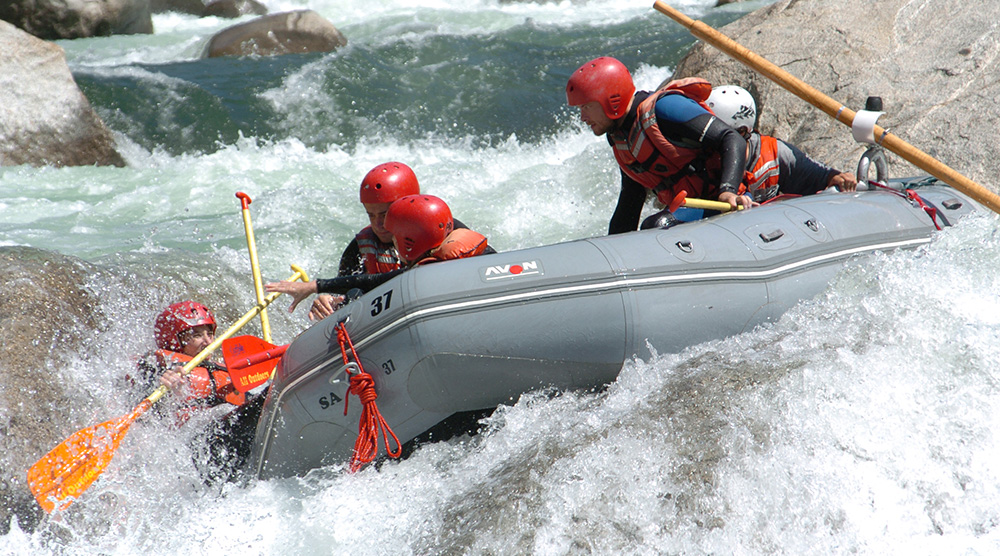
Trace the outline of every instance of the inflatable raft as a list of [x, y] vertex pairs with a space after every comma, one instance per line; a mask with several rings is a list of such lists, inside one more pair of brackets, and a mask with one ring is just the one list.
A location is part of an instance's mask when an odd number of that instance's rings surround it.
[[301, 475], [314, 468], [350, 460], [357, 435], [362, 405], [354, 395], [345, 414], [349, 366], [345, 365], [336, 328], [343, 322], [363, 367], [374, 379], [379, 411], [403, 444], [455, 414], [513, 402], [523, 393], [545, 387], [572, 389], [599, 387], [615, 380], [626, 359], [650, 354], [647, 344], [660, 353], [678, 352], [691, 345], [735, 335], [782, 315], [790, 307], [821, 292], [848, 259], [879, 251], [915, 248], [930, 242], [934, 232], [981, 208], [970, 198], [930, 178], [921, 185], [901, 179], [892, 185], [912, 187], [918, 197], [885, 190], [817, 194], [661, 229], [586, 239], [419, 267], [388, 281], [302, 333], [289, 347], [279, 365], [258, 424], [250, 472], [260, 478]]

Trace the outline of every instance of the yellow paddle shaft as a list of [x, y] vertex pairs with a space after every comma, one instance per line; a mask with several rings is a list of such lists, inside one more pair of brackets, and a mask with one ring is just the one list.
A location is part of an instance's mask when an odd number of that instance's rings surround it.
[[[242, 214], [247, 242], [249, 255], [256, 298], [259, 305], [263, 303], [264, 299], [264, 293], [261, 275], [258, 260], [254, 234], [252, 226], [250, 213], [248, 208], [252, 201], [249, 196], [242, 192], [239, 192], [235, 195], [241, 200]], [[269, 320], [266, 310], [262, 309], [260, 312], [260, 317], [263, 339], [270, 343], [271, 339]]]
[[[686, 198], [683, 203], [683, 206], [691, 208], [713, 210], [721, 212], [727, 212], [732, 209], [731, 205], [725, 202], [708, 200], [697, 198]], [[738, 205], [738, 210], [742, 210], [744, 208], [742, 205]]]

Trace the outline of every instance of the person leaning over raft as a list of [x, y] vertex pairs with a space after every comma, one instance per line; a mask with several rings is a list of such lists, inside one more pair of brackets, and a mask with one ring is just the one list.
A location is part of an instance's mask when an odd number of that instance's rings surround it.
[[137, 363], [138, 377], [126, 377], [134, 385], [138, 384], [146, 390], [162, 385], [181, 397], [177, 414], [178, 426], [192, 417], [193, 412], [226, 404], [233, 409], [196, 439], [196, 451], [208, 451], [209, 467], [204, 470], [207, 480], [230, 479], [242, 467], [249, 456], [257, 423], [265, 396], [261, 394], [249, 397], [236, 389], [225, 367], [207, 360], [186, 375], [181, 375], [180, 370], [184, 364], [199, 354], [215, 340], [216, 320], [211, 311], [202, 304], [189, 300], [170, 305], [157, 316], [154, 325], [154, 336], [157, 349], [144, 355]]
[[690, 198], [704, 198], [728, 203], [733, 209], [740, 205], [749, 209], [754, 203], [749, 196], [737, 194], [743, 177], [747, 143], [735, 130], [714, 116], [704, 103], [712, 89], [706, 80], [694, 79], [673, 81], [655, 93], [637, 92], [630, 73], [619, 60], [609, 57], [600, 57], [586, 63], [573, 73], [565, 86], [569, 106], [579, 106], [582, 121], [590, 126], [595, 135], [605, 135], [621, 169], [622, 183], [618, 203], [609, 224], [609, 235], [636, 230], [648, 191], [652, 190], [663, 204], [669, 205], [681, 190]]
[[[404, 163], [392, 161], [381, 164], [370, 170], [361, 182], [359, 198], [369, 220], [369, 225], [360, 231], [345, 249], [341, 256], [338, 276], [377, 274], [397, 270], [402, 266], [392, 242], [392, 236], [384, 227], [385, 215], [393, 201], [407, 195], [420, 194], [420, 188], [416, 175], [410, 167]], [[320, 294], [313, 302], [309, 315], [310, 320], [320, 320], [333, 313], [346, 300], [343, 295]], [[461, 222], [455, 221], [456, 228], [465, 228]]]
[[858, 179], [852, 174], [839, 171], [814, 160], [793, 145], [770, 136], [765, 136], [754, 130], [757, 114], [756, 103], [752, 95], [740, 86], [728, 85], [714, 88], [707, 101], [708, 105], [717, 116], [739, 132], [747, 142], [747, 155], [746, 170], [743, 185], [757, 203], [762, 203], [781, 194], [810, 195], [831, 187], [846, 192], [856, 191]]
[[437, 262], [495, 253], [485, 236], [466, 228], [456, 229], [450, 209], [444, 201], [437, 197], [429, 195], [410, 195], [394, 201], [384, 216], [384, 228], [389, 231], [402, 264], [401, 268], [388, 272], [373, 274], [353, 275], [302, 283], [285, 281], [266, 284], [265, 289], [270, 292], [288, 293], [294, 297], [290, 312], [307, 296], [316, 293], [334, 293], [343, 294], [355, 288], [366, 292], [414, 266]]

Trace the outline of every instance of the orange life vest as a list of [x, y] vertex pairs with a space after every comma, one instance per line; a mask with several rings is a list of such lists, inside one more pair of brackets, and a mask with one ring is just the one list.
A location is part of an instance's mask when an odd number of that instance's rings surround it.
[[488, 246], [487, 238], [477, 232], [464, 228], [452, 230], [439, 247], [431, 251], [428, 257], [419, 261], [417, 265], [434, 262], [466, 258], [482, 254]]
[[[188, 375], [187, 397], [183, 400], [186, 405], [193, 406], [209, 407], [225, 402], [238, 406], [244, 404], [246, 400], [245, 394], [237, 391], [228, 372], [221, 366], [212, 363], [208, 363], [203, 366], [193, 368]], [[156, 350], [157, 363], [164, 369], [168, 369], [178, 364], [185, 364], [193, 358], [182, 353], [164, 350]]]
[[713, 113], [706, 103], [712, 88], [709, 82], [700, 78], [686, 78], [669, 82], [665, 87], [650, 95], [637, 106], [637, 118], [629, 131], [620, 130], [608, 133], [613, 145], [615, 158], [625, 174], [643, 186], [654, 191], [661, 202], [668, 205], [680, 191], [685, 191], [688, 197], [699, 198], [712, 193], [710, 189], [721, 168], [721, 154], [707, 152], [699, 145], [684, 146], [673, 143], [664, 136], [658, 127], [655, 111], [655, 103], [668, 94], [680, 94], [695, 101], [707, 111]]
[[361, 255], [366, 274], [375, 274], [387, 272], [401, 268], [402, 264], [392, 243], [385, 244], [378, 238], [370, 226], [368, 226], [359, 232], [356, 236], [358, 248]]
[[756, 202], [763, 202], [778, 195], [780, 167], [778, 157], [778, 145], [776, 137], [760, 135], [760, 153], [751, 170], [745, 172], [743, 183], [740, 189], [740, 193], [748, 192]]

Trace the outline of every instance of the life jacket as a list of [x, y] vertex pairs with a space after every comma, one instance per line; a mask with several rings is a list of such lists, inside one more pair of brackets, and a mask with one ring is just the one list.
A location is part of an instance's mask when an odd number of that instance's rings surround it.
[[357, 243], [366, 274], [377, 274], [387, 272], [401, 268], [402, 264], [392, 243], [383, 243], [376, 235], [370, 225], [359, 232], [356, 236]]
[[637, 115], [630, 131], [618, 130], [608, 134], [614, 148], [614, 155], [623, 172], [641, 185], [654, 191], [661, 203], [669, 205], [679, 191], [687, 191], [688, 197], [697, 198], [712, 194], [721, 168], [721, 154], [708, 152], [696, 142], [686, 146], [672, 142], [665, 137], [658, 126], [655, 110], [656, 102], [668, 94], [680, 94], [696, 102], [709, 113], [714, 114], [706, 103], [712, 88], [709, 82], [700, 78], [686, 78], [669, 82], [666, 86], [643, 99], [635, 110]]
[[756, 160], [747, 163], [753, 162], [752, 169], [745, 172], [743, 182], [740, 188], [740, 194], [750, 193], [755, 201], [761, 203], [778, 195], [779, 188], [780, 166], [778, 158], [778, 143], [775, 137], [756, 134], [759, 138], [759, 154]]
[[481, 234], [466, 228], [462, 228], [454, 230], [447, 236], [439, 247], [431, 251], [428, 257], [417, 262], [418, 265], [442, 261], [466, 258], [482, 254], [488, 247], [487, 238]]
[[[188, 384], [184, 390], [187, 394], [181, 404], [190, 407], [210, 407], [224, 403], [228, 403], [239, 406], [245, 403], [247, 397], [236, 389], [228, 372], [221, 366], [207, 361], [201, 366], [193, 368], [188, 375]], [[193, 358], [184, 354], [165, 350], [156, 350], [157, 363], [164, 369], [188, 362]]]

